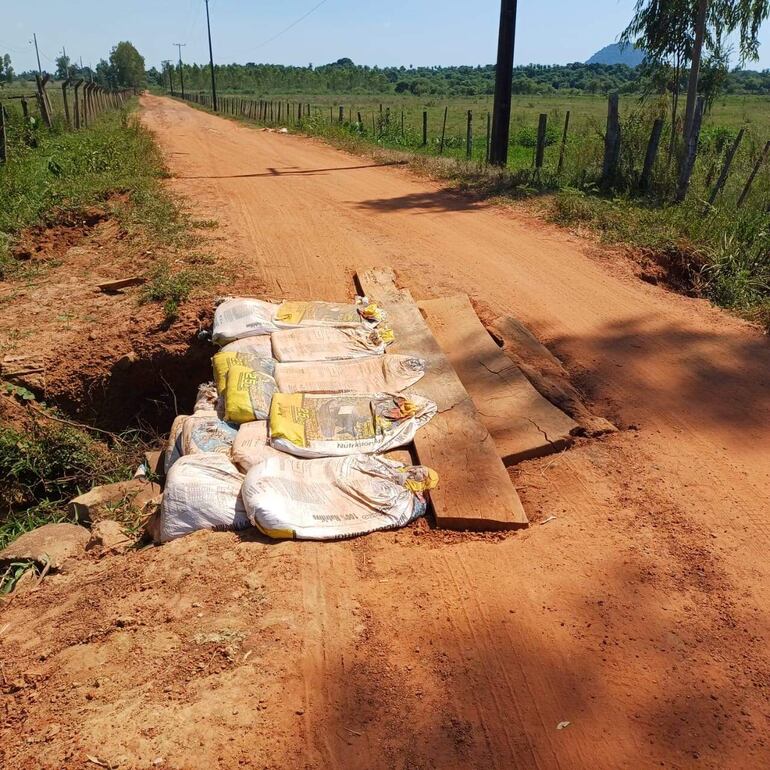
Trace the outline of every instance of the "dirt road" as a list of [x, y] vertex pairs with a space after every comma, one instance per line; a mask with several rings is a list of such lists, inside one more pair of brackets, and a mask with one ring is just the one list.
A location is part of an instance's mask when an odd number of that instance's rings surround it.
[[188, 196], [197, 216], [219, 220], [222, 254], [238, 267], [233, 292], [261, 291], [269, 297], [340, 299], [350, 295], [355, 267], [390, 264], [418, 299], [465, 291], [485, 310], [517, 314], [560, 355], [595, 407], [625, 428], [619, 434], [518, 466], [512, 473], [534, 525], [525, 533], [488, 537], [439, 533], [422, 526], [338, 544], [251, 542], [230, 534], [201, 533], [156, 550], [86, 565], [77, 576], [50, 577], [44, 588], [0, 617], [7, 680], [25, 670], [0, 739], [7, 768], [88, 766], [86, 755], [133, 767], [226, 768], [532, 768], [761, 767], [770, 765], [768, 716], [770, 572], [770, 347], [758, 331], [701, 301], [686, 299], [635, 279], [631, 268], [587, 242], [508, 210], [462, 198], [407, 174], [303, 138], [256, 131], [164, 99], [144, 97], [143, 117], [167, 154], [174, 189]]

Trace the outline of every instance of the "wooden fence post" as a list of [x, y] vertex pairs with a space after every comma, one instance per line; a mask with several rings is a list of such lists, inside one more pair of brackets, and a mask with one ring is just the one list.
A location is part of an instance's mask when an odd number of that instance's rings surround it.
[[685, 199], [688, 189], [697, 154], [701, 124], [705, 101], [703, 96], [698, 96], [697, 98], [690, 132], [686, 140], [685, 149], [685, 154], [681, 165], [675, 200], [680, 203]]
[[427, 146], [428, 140], [428, 114], [427, 110], [423, 110], [422, 121], [422, 146]]
[[491, 114], [488, 110], [487, 114], [486, 133], [485, 165], [489, 165], [490, 158], [491, 144]]
[[5, 109], [3, 103], [0, 101], [0, 163], [6, 163], [8, 155], [7, 152], [7, 140], [5, 120]]
[[74, 85], [74, 120], [75, 128], [79, 130], [81, 127], [81, 116], [80, 99], [79, 90], [84, 82], [81, 78]]
[[602, 183], [605, 188], [613, 184], [616, 176], [620, 150], [621, 134], [619, 118], [619, 96], [617, 92], [609, 95], [607, 124], [605, 138], [605, 146], [602, 176]]
[[440, 150], [439, 154], [442, 155], [444, 150], [446, 125], [447, 121], [448, 106], [445, 106], [442, 129], [441, 139], [440, 146]]
[[339, 116], [338, 121], [341, 125], [344, 121], [344, 108], [341, 104], [339, 107]]
[[51, 118], [45, 93], [45, 87], [44, 82], [40, 75], [36, 75], [37, 95], [41, 116], [46, 126], [50, 128], [52, 125]]
[[363, 128], [363, 124], [361, 112], [359, 112], [361, 111], [357, 112], [357, 122], [360, 127]]
[[547, 125], [547, 114], [541, 112], [539, 118], [536, 151], [535, 164], [536, 172], [539, 178], [540, 171], [543, 165], [545, 148]]
[[566, 110], [565, 120], [560, 150], [557, 168], [557, 176], [562, 173], [564, 161], [566, 146], [570, 117], [570, 111]]
[[713, 205], [718, 195], [723, 188], [726, 182], [733, 159], [744, 135], [745, 129], [741, 128], [734, 141], [726, 154], [724, 163], [722, 169], [715, 185], [709, 197], [708, 204]]
[[401, 113], [401, 136], [404, 137], [405, 135], [404, 116], [404, 112], [402, 108]]
[[65, 80], [62, 84], [62, 93], [65, 115], [66, 122], [69, 129], [72, 130], [72, 123], [68, 101], [67, 89], [70, 84], [70, 80]]
[[753, 168], [751, 173], [742, 191], [737, 203], [737, 207], [741, 207], [749, 193], [755, 178], [770, 151], [770, 140], [765, 145]]
[[472, 158], [473, 146], [473, 123], [472, 110], [467, 110], [467, 115], [466, 147], [466, 159], [470, 160]]
[[646, 152], [644, 164], [639, 184], [640, 189], [645, 192], [649, 190], [654, 164], [656, 159], [661, 138], [664, 121], [663, 118], [658, 118], [654, 121]]

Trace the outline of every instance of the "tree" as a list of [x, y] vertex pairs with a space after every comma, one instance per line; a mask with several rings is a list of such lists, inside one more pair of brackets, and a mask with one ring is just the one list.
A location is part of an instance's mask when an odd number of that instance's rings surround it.
[[69, 80], [71, 73], [70, 58], [64, 54], [55, 59], [56, 64], [55, 79], [62, 80]]
[[129, 41], [121, 41], [113, 48], [110, 57], [110, 66], [113, 71], [115, 81], [118, 86], [138, 88], [145, 84], [145, 64], [144, 59]]
[[[653, 61], [670, 64], [675, 59], [677, 72], [682, 64], [689, 63], [688, 91], [684, 127], [685, 137], [690, 132], [699, 85], [701, 62], [704, 50], [711, 64], [725, 61], [725, 39], [737, 31], [739, 43], [739, 59], [741, 64], [758, 58], [758, 33], [762, 23], [770, 14], [770, 0], [637, 0], [633, 18], [621, 36], [621, 41], [634, 43], [645, 51]], [[723, 78], [714, 78], [712, 69], [707, 80], [711, 84], [718, 84]]]
[[10, 84], [14, 78], [14, 71], [11, 65], [11, 59], [10, 55], [6, 53], [0, 59], [0, 80]]

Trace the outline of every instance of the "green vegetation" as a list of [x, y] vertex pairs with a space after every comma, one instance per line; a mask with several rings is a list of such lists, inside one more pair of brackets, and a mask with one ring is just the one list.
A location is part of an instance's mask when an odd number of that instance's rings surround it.
[[161, 261], [152, 272], [149, 283], [145, 286], [142, 295], [143, 301], [148, 301], [162, 302], [167, 321], [173, 320], [177, 317], [180, 304], [189, 298], [194, 289], [203, 285], [207, 282], [208, 276], [200, 267], [196, 265], [174, 272], [167, 261]]
[[63, 506], [66, 501], [95, 484], [130, 478], [135, 453], [127, 448], [110, 451], [83, 431], [69, 426], [61, 426], [42, 420], [31, 422], [22, 430], [7, 424], [0, 424], [0, 477], [4, 478], [0, 492], [0, 549], [24, 532], [46, 523], [70, 520]]
[[[259, 97], [285, 95], [296, 99], [297, 95], [346, 95], [346, 102], [359, 96], [408, 94], [425, 98], [491, 96], [494, 91], [494, 66], [404, 67], [373, 67], [356, 65], [349, 59], [341, 59], [334, 63], [316, 67], [301, 67], [254, 63], [221, 65], [215, 67], [218, 87], [222, 93], [255, 94]], [[518, 95], [549, 95], [572, 96], [584, 94], [605, 94], [611, 91], [626, 93], [660, 92], [656, 73], [647, 68], [632, 68], [622, 64], [593, 64], [571, 63], [564, 65], [532, 64], [514, 67], [513, 92]], [[770, 94], [770, 72], [734, 71], [726, 74], [721, 83], [723, 94]], [[207, 65], [185, 64], [183, 70], [186, 92], [207, 91], [210, 86], [210, 74]], [[161, 73], [153, 67], [148, 72], [148, 83], [168, 90], [170, 77], [177, 92], [180, 86], [178, 67], [167, 65]], [[679, 78], [686, 78], [686, 71], [680, 67]]]

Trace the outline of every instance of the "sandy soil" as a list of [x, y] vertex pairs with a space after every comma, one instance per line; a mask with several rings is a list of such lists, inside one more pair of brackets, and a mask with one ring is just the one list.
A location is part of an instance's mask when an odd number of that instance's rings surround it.
[[564, 453], [522, 464], [511, 472], [534, 525], [524, 533], [483, 537], [431, 531], [425, 522], [403, 531], [337, 544], [269, 543], [247, 535], [200, 533], [159, 549], [80, 563], [6, 609], [0, 619], [0, 763], [5, 768], [66, 768], [109, 767], [234, 768], [625, 768], [668, 767], [756, 768], [770, 765], [768, 706], [770, 446], [770, 349], [759, 331], [723, 312], [637, 280], [632, 267], [586, 242], [523, 215], [451, 194], [435, 185], [304, 138], [259, 132], [164, 99], [145, 96], [143, 116], [169, 158], [172, 188], [190, 198], [199, 216], [220, 220], [222, 257], [239, 266], [233, 293], [264, 287], [266, 296], [335, 299], [351, 296], [353, 271], [359, 266], [391, 265], [418, 299], [465, 290], [483, 309], [520, 316], [562, 358], [598, 413], [611, 417], [625, 430], [604, 440], [586, 441]]

